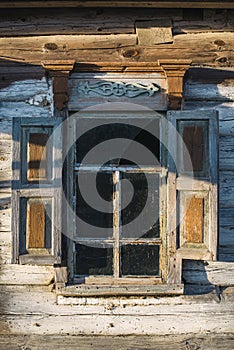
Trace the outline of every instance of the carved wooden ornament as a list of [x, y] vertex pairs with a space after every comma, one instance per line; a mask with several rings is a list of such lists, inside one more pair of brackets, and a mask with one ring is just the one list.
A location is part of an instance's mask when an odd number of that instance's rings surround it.
[[42, 62], [42, 66], [47, 70], [52, 78], [52, 83], [54, 98], [54, 103], [56, 108], [61, 111], [62, 110], [66, 107], [66, 104], [68, 100], [68, 77], [74, 66], [75, 62], [74, 60], [55, 60], [53, 61], [46, 61]]

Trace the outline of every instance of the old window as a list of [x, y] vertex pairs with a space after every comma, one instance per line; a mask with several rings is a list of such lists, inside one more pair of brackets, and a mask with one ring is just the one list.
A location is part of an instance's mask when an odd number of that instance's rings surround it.
[[[162, 146], [160, 142], [160, 118], [133, 114], [121, 115], [107, 115], [107, 116], [83, 115], [73, 118], [74, 125], [72, 130], [76, 130], [74, 143], [73, 190], [72, 194], [74, 209], [76, 216], [73, 239], [70, 244], [73, 257], [70, 269], [74, 281], [85, 278], [86, 283], [94, 278], [100, 282], [108, 277], [110, 279], [118, 279], [120, 284], [128, 277], [150, 277], [161, 282], [166, 273], [164, 269], [165, 249], [165, 225], [162, 217], [166, 215], [166, 195], [165, 190], [166, 172], [163, 166]], [[145, 156], [138, 155], [140, 150], [145, 151]], [[147, 151], [150, 155], [147, 160]]]
[[[168, 112], [167, 117], [139, 112], [118, 114], [91, 112], [69, 118], [68, 126], [69, 132], [67, 136], [71, 143], [66, 160], [67, 170], [62, 189], [61, 184], [62, 170], [62, 147], [61, 130], [54, 134], [59, 120], [22, 118], [14, 119], [13, 202], [13, 214], [14, 262], [27, 263], [52, 264], [61, 262], [61, 249], [66, 250], [65, 254], [71, 281], [80, 286], [76, 291], [82, 294], [82, 285], [121, 285], [125, 284], [138, 285], [165, 286], [164, 291], [172, 292], [170, 285], [181, 283], [181, 259], [200, 259], [215, 260], [217, 245], [217, 122], [216, 113], [209, 111], [184, 111], [182, 112]], [[67, 239], [68, 244], [61, 247], [61, 193], [63, 189], [71, 210], [63, 219], [63, 232]], [[146, 292], [157, 291], [153, 288]], [[37, 168], [40, 161], [40, 172]], [[95, 289], [94, 294], [99, 292]]]

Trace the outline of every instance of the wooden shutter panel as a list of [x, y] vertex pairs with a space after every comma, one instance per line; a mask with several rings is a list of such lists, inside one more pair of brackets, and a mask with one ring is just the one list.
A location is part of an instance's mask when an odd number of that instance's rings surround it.
[[60, 262], [61, 250], [60, 244], [61, 238], [61, 188], [62, 166], [62, 139], [60, 122], [60, 118], [15, 118], [13, 122], [13, 135], [14, 139], [13, 148], [13, 173], [12, 190], [13, 196], [12, 201], [13, 257], [13, 262], [43, 264], [51, 264]]
[[218, 133], [218, 119], [215, 111], [169, 111], [168, 116], [169, 125], [168, 128], [168, 148], [169, 152], [168, 171], [168, 223], [169, 245], [169, 281], [176, 283], [181, 283], [181, 265], [182, 259], [211, 260], [216, 260], [217, 252], [217, 215], [218, 147], [217, 137]]

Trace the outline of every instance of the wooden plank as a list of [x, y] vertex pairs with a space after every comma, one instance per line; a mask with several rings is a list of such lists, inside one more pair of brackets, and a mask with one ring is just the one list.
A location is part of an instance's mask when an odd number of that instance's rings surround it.
[[159, 13], [150, 9], [143, 9], [131, 8], [131, 11], [126, 12], [126, 10], [121, 8], [115, 8], [115, 12], [111, 9], [107, 8], [98, 9], [92, 8], [86, 9], [81, 7], [78, 12], [68, 8], [56, 9], [51, 13], [44, 9], [37, 9], [36, 16], [33, 10], [25, 9], [18, 9], [16, 14], [14, 11], [2, 10], [0, 16], [0, 36], [39, 35], [68, 34], [126, 34], [135, 33], [134, 24], [135, 20], [159, 19], [165, 18], [182, 19], [182, 9], [161, 9]]
[[1, 206], [0, 209], [0, 231], [7, 232], [11, 231], [11, 208], [8, 208], [4, 209], [4, 206]]
[[234, 158], [233, 154], [234, 148], [234, 137], [231, 135], [223, 135], [225, 136], [220, 136], [219, 141], [219, 168], [224, 171], [227, 170], [234, 170]]
[[195, 283], [202, 284], [212, 284], [220, 286], [234, 286], [234, 263], [223, 262], [219, 261], [214, 262], [208, 261], [210, 262], [201, 262], [189, 260], [185, 260], [183, 264], [183, 277], [186, 283], [197, 284]]
[[158, 1], [154, 0], [150, 1], [143, 0], [143, 1], [136, 0], [128, 1], [124, 0], [116, 1], [109, 1], [105, 0], [99, 1], [92, 0], [88, 1], [71, 1], [67, 0], [63, 1], [58, 1], [50, 0], [45, 2], [39, 1], [23, 1], [11, 2], [1, 1], [1, 8], [21, 8], [48, 7], [92, 7], [96, 6], [101, 7], [139, 7], [162, 8], [182, 8], [180, 7], [189, 8], [234, 8], [232, 0], [226, 0], [221, 3], [215, 0], [205, 1], [185, 1], [181, 2], [171, 0], [171, 1], [166, 0]]
[[26, 242], [26, 247], [27, 249], [34, 248], [44, 248], [45, 246], [45, 233], [46, 229], [45, 227], [46, 223], [45, 218], [45, 209], [43, 203], [37, 200], [28, 200], [27, 205], [27, 221]]
[[10, 265], [0, 265], [0, 285], [48, 285], [52, 283], [54, 275], [53, 267], [46, 266], [17, 265], [12, 264]]
[[233, 246], [234, 244], [234, 226], [221, 226], [220, 224], [219, 235], [219, 246], [229, 246], [229, 245]]
[[46, 145], [49, 138], [49, 135], [45, 133], [31, 133], [30, 131], [29, 135], [28, 150], [28, 172], [27, 177], [28, 181], [32, 181], [47, 180], [47, 152]]
[[136, 27], [136, 31], [138, 40], [138, 44], [144, 46], [151, 46], [153, 45], [166, 43], [173, 42], [172, 29], [172, 24], [170, 20], [167, 20], [163, 19], [165, 20], [160, 20], [140, 21], [136, 21], [135, 25]]
[[[188, 80], [185, 85], [184, 92], [184, 98], [187, 100], [200, 100], [202, 101], [211, 100], [227, 101], [232, 102], [234, 99], [234, 89], [233, 84], [234, 80], [233, 79], [229, 79], [222, 81], [224, 82], [219, 82], [217, 78], [217, 82], [214, 81], [213, 83], [205, 82], [196, 82]], [[214, 75], [215, 77], [215, 72]]]
[[12, 138], [12, 121], [4, 118], [4, 117], [1, 116], [1, 110], [0, 112], [0, 139], [2, 140], [6, 139], [7, 140], [11, 140]]
[[201, 243], [203, 242], [203, 238], [204, 216], [204, 198], [198, 197], [194, 195], [195, 196], [187, 197], [185, 200], [184, 207], [185, 205], [184, 230], [183, 234], [184, 236], [184, 240], [189, 243]]
[[219, 222], [221, 227], [231, 227], [233, 226], [234, 218], [234, 207], [229, 207], [231, 208], [220, 208], [219, 213]]
[[[100, 34], [100, 39], [92, 37], [91, 39], [87, 35], [87, 42], [93, 49], [88, 49], [86, 44], [82, 46], [82, 40], [76, 41], [76, 36], [51, 36], [46, 42], [45, 37], [11, 38], [1, 38], [0, 42], [1, 58], [9, 59], [17, 61], [30, 62], [35, 64], [39, 64], [45, 60], [61, 59], [61, 54], [66, 56], [67, 59], [73, 59], [80, 63], [85, 62], [85, 63], [100, 62], [100, 56], [103, 62], [121, 62], [124, 66], [133, 56], [139, 62], [154, 62], [160, 59], [181, 59], [182, 56], [185, 59], [192, 59], [192, 65], [207, 65], [221, 67], [229, 67], [233, 64], [234, 56], [232, 49], [234, 44], [234, 33], [200, 33], [198, 34], [187, 34], [175, 36], [173, 44], [159, 44], [156, 48], [149, 47], [145, 48], [138, 45], [129, 46], [129, 39], [125, 37], [126, 40], [120, 41], [114, 37], [112, 42], [108, 36], [103, 38]], [[53, 43], [59, 47], [55, 50], [50, 50], [43, 48], [46, 43]], [[214, 43], [221, 40], [225, 43], [221, 48]], [[115, 47], [113, 49], [104, 49], [106, 45]], [[115, 50], [116, 48], [125, 45], [129, 47]], [[85, 41], [86, 43], [86, 36], [84, 36]]]
[[9, 350], [17, 348], [18, 344], [27, 344], [27, 346], [33, 349], [40, 345], [40, 350], [46, 350], [49, 348], [59, 348], [63, 350], [68, 348], [72, 350], [76, 349], [78, 343], [80, 348], [88, 350], [93, 350], [93, 344], [95, 341], [95, 350], [101, 350], [107, 348], [116, 348], [132, 350], [136, 349], [143, 350], [144, 348], [150, 350], [166, 348], [168, 350], [180, 350], [186, 347], [198, 346], [207, 350], [211, 350], [215, 349], [220, 350], [229, 349], [234, 340], [233, 334], [213, 334], [213, 333], [208, 336], [202, 334], [194, 335], [196, 334], [176, 335], [163, 335], [149, 336], [141, 335], [140, 337], [136, 335], [126, 336], [110, 336], [112, 337], [88, 335], [84, 336], [80, 335], [73, 336], [65, 335], [17, 335], [5, 334], [0, 339], [0, 345], [4, 350]]
[[[49, 87], [47, 82], [45, 78], [40, 79], [42, 80], [34, 79], [29, 79], [25, 77], [25, 79], [24, 80], [16, 81], [12, 82], [10, 85], [5, 87], [0, 90], [0, 101], [5, 101], [3, 102], [9, 101], [16, 102], [21, 101], [26, 102], [26, 101], [30, 104], [28, 100], [38, 94], [40, 95], [49, 93]], [[46, 106], [46, 103], [43, 104]]]
[[[12, 122], [12, 118], [17, 117], [22, 117], [22, 112], [24, 116], [25, 117], [33, 118], [42, 117], [51, 117], [52, 115], [51, 105], [43, 106], [38, 105], [40, 106], [31, 105], [26, 102], [13, 102], [15, 101], [11, 102], [1, 102], [0, 107], [0, 114], [2, 118], [5, 118], [10, 120], [10, 124]], [[24, 88], [24, 86], [21, 87]], [[25, 97], [24, 100], [25, 101]]]
[[58, 291], [58, 295], [69, 296], [105, 296], [128, 295], [163, 295], [183, 294], [183, 284], [168, 284], [170, 285], [156, 284], [158, 285], [147, 286], [143, 285], [139, 286], [134, 286], [130, 285], [126, 286], [114, 286], [114, 288], [110, 286], [95, 286], [91, 285], [87, 286], [83, 285], [69, 286], [62, 288]]
[[29, 46], [32, 51], [37, 51], [43, 49], [44, 52], [54, 51], [58, 52], [81, 49], [86, 48], [84, 49], [101, 48], [118, 48], [122, 46], [136, 45], [136, 34], [118, 34], [114, 35], [110, 34], [111, 35], [58, 35], [40, 36], [24, 37], [23, 40], [19, 37], [11, 37], [11, 39], [4, 38], [0, 38], [0, 49], [4, 51], [4, 44], [9, 44], [9, 48], [14, 46], [18, 49], [25, 49]]
[[234, 172], [232, 171], [222, 171], [220, 172], [219, 181], [219, 203], [222, 208], [227, 207], [234, 207]]
[[220, 108], [218, 109], [219, 113], [219, 135], [234, 135], [234, 113], [232, 108], [228, 108], [228, 107], [226, 108]]

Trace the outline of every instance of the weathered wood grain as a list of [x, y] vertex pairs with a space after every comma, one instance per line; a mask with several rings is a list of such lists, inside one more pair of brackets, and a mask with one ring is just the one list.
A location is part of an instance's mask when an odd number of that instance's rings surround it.
[[233, 245], [230, 241], [227, 245], [220, 245], [219, 250], [219, 260], [232, 263], [233, 261], [234, 263], [234, 254], [233, 256], [234, 248], [234, 243]]
[[54, 276], [53, 267], [47, 266], [38, 266], [22, 265], [13, 264], [9, 265], [0, 265], [0, 284], [3, 285], [48, 285], [53, 282]]
[[[98, 1], [93, 0], [87, 1], [71, 1], [67, 0], [63, 1], [55, 1], [51, 0], [46, 2], [36, 1], [16, 1], [10, 2], [2, 1], [1, 7], [6, 8], [32, 8], [37, 7], [41, 8], [60, 7], [92, 7], [96, 6], [101, 7], [138, 7], [161, 8], [165, 8], [170, 7], [177, 8], [181, 8], [181, 2], [175, 0], [169, 1], [168, 0], [156, 1], [155, 0], [149, 1], [144, 0], [144, 1], [135, 0], [129, 1], [124, 0], [116, 1], [110, 1], [106, 0]], [[202, 1], [198, 0], [199, 1], [183, 1], [183, 8], [200, 8], [202, 3], [202, 8], [233, 8], [232, 0], [226, 0], [221, 3], [219, 1], [215, 0]]]
[[234, 170], [234, 159], [233, 155], [234, 145], [234, 139], [233, 135], [223, 135], [225, 136], [220, 136], [219, 141], [219, 164], [220, 170]]
[[183, 264], [183, 278], [185, 283], [194, 284], [211, 284], [223, 286], [234, 286], [234, 263], [221, 262], [215, 261], [217, 262], [201, 262], [197, 261], [185, 260]]
[[207, 100], [212, 101], [212, 100], [227, 101], [232, 102], [234, 99], [234, 80], [232, 79], [228, 79], [230, 80], [225, 80], [221, 83], [214, 82], [212, 83], [199, 82], [195, 82], [188, 80], [185, 85], [184, 92], [184, 96], [186, 100], [199, 100], [204, 101], [204, 104]]
[[152, 46], [157, 44], [161, 44], [173, 42], [172, 29], [172, 25], [171, 20], [163, 20], [159, 19], [161, 20], [140, 21], [136, 21], [135, 26], [138, 40], [138, 44], [144, 46]]
[[220, 226], [219, 239], [219, 245], [222, 246], [226, 246], [230, 245], [233, 246], [234, 244], [234, 225], [230, 225], [232, 226]]
[[49, 136], [48, 134], [44, 133], [35, 133], [35, 132], [29, 134], [28, 151], [28, 171], [27, 175], [28, 181], [32, 181], [45, 180], [47, 179], [47, 170], [48, 164], [46, 148], [46, 143], [48, 142]]
[[111, 34], [109, 35], [58, 35], [40, 36], [24, 37], [23, 39], [19, 37], [4, 38], [0, 38], [0, 48], [1, 52], [5, 52], [4, 45], [9, 44], [9, 49], [15, 47], [16, 50], [23, 50], [27, 51], [30, 46], [30, 51], [49, 52], [53, 51], [60, 52], [70, 51], [79, 49], [106, 48], [115, 48], [124, 46], [135, 45], [136, 43], [136, 34], [117, 34], [113, 35]]
[[11, 140], [12, 136], [12, 124], [11, 120], [8, 120], [2, 117], [1, 116], [1, 111], [0, 113], [0, 139], [3, 140], [7, 139]]
[[185, 242], [192, 243], [202, 243], [203, 241], [203, 235], [204, 215], [203, 208], [204, 202], [204, 198], [194, 196], [186, 199], [184, 205], [185, 205], [185, 209], [184, 228], [184, 238]]
[[222, 171], [220, 172], [219, 181], [219, 203], [222, 208], [227, 207], [234, 207], [234, 171]]
[[27, 234], [26, 240], [27, 238], [26, 247], [29, 248], [44, 248], [45, 246], [45, 209], [43, 203], [29, 200], [28, 202], [27, 211], [27, 231], [26, 236]]
[[220, 208], [219, 213], [219, 220], [220, 226], [225, 227], [232, 227], [234, 222], [234, 209], [233, 207], [231, 208]]
[[147, 349], [151, 350], [160, 349], [174, 350], [189, 349], [199, 349], [213, 350], [214, 348], [218, 350], [228, 350], [232, 346], [234, 339], [234, 334], [213, 334], [205, 335], [201, 334], [171, 335], [143, 336], [118, 336], [114, 337], [86, 335], [86, 336], [53, 335], [49, 336], [31, 335], [15, 335], [5, 334], [0, 339], [0, 346], [6, 350], [11, 350], [16, 348], [20, 345], [22, 347], [28, 347], [33, 350], [39, 350], [38, 344], [40, 344], [40, 350], [47, 350], [48, 348], [58, 348], [62, 350], [70, 349], [72, 350], [77, 349], [77, 343], [81, 349], [92, 350], [95, 343], [95, 350], [101, 350], [104, 348], [117, 348], [121, 350], [127, 349], [130, 350], [143, 350]]
[[117, 315], [85, 315], [63, 316], [37, 315], [16, 315], [2, 316], [0, 320], [2, 327], [7, 326], [11, 333], [23, 334], [27, 329], [27, 334], [95, 334], [114, 335], [144, 334], [148, 335], [165, 334], [184, 334], [192, 332], [196, 334], [200, 333], [212, 333], [233, 332], [233, 328], [234, 324], [232, 311], [221, 313], [215, 312], [203, 313], [201, 308], [200, 313], [183, 313], [183, 315], [174, 314], [164, 315], [141, 316], [135, 317], [129, 315], [124, 317]]
[[162, 9], [160, 12], [147, 9], [136, 9], [132, 8], [131, 11], [125, 12], [127, 10], [115, 8], [115, 11], [107, 8], [98, 9], [92, 8], [88, 9], [80, 8], [78, 12], [67, 8], [59, 9], [58, 8], [53, 10], [53, 14], [43, 9], [37, 9], [36, 15], [28, 9], [26, 10], [18, 9], [17, 14], [13, 13], [9, 13], [9, 10], [1, 11], [1, 15], [0, 35], [2, 36], [37, 35], [68, 34], [120, 34], [135, 33], [134, 25], [134, 21], [138, 19], [167, 18], [182, 19], [182, 10], [178, 9]]
[[7, 102], [5, 101], [19, 102], [21, 101], [30, 103], [29, 99], [34, 97], [36, 95], [42, 95], [44, 94], [46, 99], [46, 94], [48, 94], [47, 100], [46, 101], [45, 99], [44, 104], [41, 105], [46, 107], [48, 104], [49, 99], [50, 95], [49, 86], [44, 77], [42, 80], [35, 79], [25, 79], [20, 81], [16, 81], [12, 82], [9, 86], [5, 87], [0, 90], [0, 101]]
[[[22, 117], [22, 112], [24, 117], [35, 117], [33, 118], [42, 117], [51, 117], [52, 115], [52, 111], [50, 106], [37, 106], [29, 104], [29, 102], [23, 102], [25, 101], [17, 102], [13, 102], [15, 101], [11, 102], [0, 102], [0, 114], [2, 118], [11, 120], [10, 121], [11, 126], [12, 128], [12, 118], [17, 117]], [[14, 97], [11, 98], [14, 99]]]
[[[233, 64], [234, 56], [232, 49], [234, 42], [234, 33], [200, 33], [198, 34], [187, 34], [175, 36], [173, 44], [159, 44], [156, 48], [149, 47], [145, 48], [138, 45], [131, 46], [130, 42], [136, 40], [135, 35], [123, 35], [123, 41], [116, 38], [111, 39], [106, 36], [82, 36], [78, 41], [79, 36], [70, 36], [62, 35], [45, 37], [41, 36], [35, 37], [0, 38], [0, 46], [1, 58], [10, 58], [19, 61], [30, 62], [34, 64], [39, 64], [42, 60], [59, 59], [65, 55], [67, 59], [73, 59], [79, 62], [99, 62], [101, 56], [102, 62], [119, 62], [124, 63], [132, 60], [136, 60], [140, 62], [154, 62], [159, 59], [169, 59], [173, 56], [174, 59], [192, 59], [193, 65], [229, 67]], [[51, 50], [44, 45], [54, 43], [53, 47], [58, 47], [54, 50]], [[223, 40], [224, 45], [220, 48], [218, 43]], [[107, 47], [114, 47], [114, 49], [108, 49]], [[120, 47], [126, 45], [125, 49]], [[116, 36], [121, 37], [121, 34]]]

